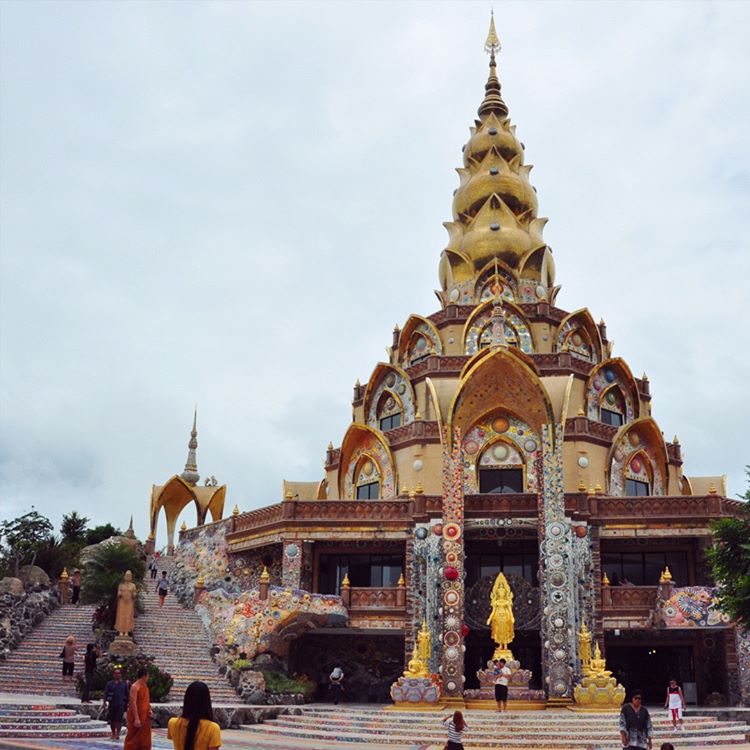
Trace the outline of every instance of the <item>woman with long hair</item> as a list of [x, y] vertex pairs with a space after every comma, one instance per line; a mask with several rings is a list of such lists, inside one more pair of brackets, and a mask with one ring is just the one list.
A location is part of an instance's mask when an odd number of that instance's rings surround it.
[[202, 681], [193, 681], [187, 688], [185, 692], [181, 717], [169, 719], [167, 737], [172, 740], [174, 750], [217, 750], [221, 745], [221, 735], [219, 725], [213, 721], [213, 713], [209, 687]]
[[464, 750], [462, 739], [463, 732], [468, 728], [464, 720], [462, 712], [457, 710], [454, 714], [443, 719], [443, 724], [447, 724], [448, 732], [448, 741], [446, 746], [446, 750]]

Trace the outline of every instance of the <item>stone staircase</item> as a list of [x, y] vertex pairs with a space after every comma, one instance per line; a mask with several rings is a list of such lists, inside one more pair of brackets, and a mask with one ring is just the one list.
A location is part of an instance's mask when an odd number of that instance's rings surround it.
[[[355, 743], [360, 747], [371, 745], [396, 745], [427, 748], [442, 748], [446, 741], [446, 731], [440, 722], [450, 711], [422, 713], [398, 712], [359, 708], [310, 706], [303, 709], [301, 715], [283, 715], [259, 725], [243, 727], [242, 732], [254, 748], [273, 744], [293, 748], [341, 747], [347, 743]], [[464, 712], [469, 729], [464, 735], [464, 747], [477, 750], [487, 748], [550, 750], [583, 750], [591, 746], [603, 750], [621, 750], [618, 731], [617, 714], [580, 714], [565, 710], [555, 710], [499, 713], [469, 710]], [[750, 750], [749, 726], [742, 722], [720, 721], [705, 717], [686, 717], [684, 732], [674, 733], [664, 711], [653, 709], [652, 714], [655, 730], [654, 747], [658, 748], [662, 742], [672, 741], [680, 750], [724, 747], [736, 750]]]
[[91, 620], [95, 607], [87, 605], [63, 605], [51, 614], [25, 638], [16, 650], [10, 652], [4, 661], [0, 661], [0, 693], [16, 693], [76, 696], [74, 682], [63, 683], [61, 678], [62, 660], [58, 657], [67, 636], [72, 634], [76, 639], [79, 648], [77, 654], [75, 672], [82, 672], [86, 644], [92, 640]]
[[11, 737], [15, 739], [34, 738], [97, 738], [110, 736], [110, 730], [106, 722], [92, 719], [90, 717], [78, 714], [74, 710], [57, 708], [49, 705], [9, 704], [0, 704], [0, 738]]
[[[174, 682], [168, 701], [182, 702], [185, 689], [193, 680], [203, 681], [209, 686], [213, 704], [227, 703], [240, 704], [237, 694], [224, 677], [219, 675], [217, 666], [211, 660], [208, 634], [195, 610], [183, 608], [171, 593], [167, 597], [163, 609], [159, 609], [159, 598], [155, 592], [156, 582], [147, 578], [148, 590], [144, 595], [145, 612], [136, 617], [134, 637], [143, 652], [154, 656], [157, 664], [172, 675]], [[168, 563], [163, 556], [159, 566], [159, 576], [162, 570], [168, 570]]]

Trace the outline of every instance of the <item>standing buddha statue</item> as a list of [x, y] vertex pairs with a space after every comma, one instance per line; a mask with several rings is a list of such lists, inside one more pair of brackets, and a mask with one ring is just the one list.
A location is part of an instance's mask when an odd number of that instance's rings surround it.
[[490, 596], [491, 612], [486, 624], [490, 626], [492, 638], [497, 645], [493, 655], [494, 661], [503, 657], [507, 661], [513, 660], [513, 655], [508, 647], [515, 635], [514, 628], [515, 620], [512, 609], [513, 601], [513, 594], [506, 578], [501, 571], [496, 578]]

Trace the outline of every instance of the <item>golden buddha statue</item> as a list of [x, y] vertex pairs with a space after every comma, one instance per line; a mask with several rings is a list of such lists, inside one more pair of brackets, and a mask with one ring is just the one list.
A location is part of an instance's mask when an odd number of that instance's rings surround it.
[[423, 678], [429, 676], [429, 670], [427, 664], [420, 659], [419, 652], [419, 647], [417, 643], [414, 644], [412, 659], [409, 660], [407, 668], [403, 673], [404, 677], [418, 677]]
[[[625, 698], [625, 690], [612, 675], [611, 671], [606, 669], [606, 662], [602, 655], [598, 642], [596, 642], [588, 670], [583, 672], [583, 676], [579, 685], [574, 687], [574, 698], [579, 710], [586, 711], [610, 711], [618, 709]], [[582, 657], [582, 672], [583, 670], [583, 655]]]
[[582, 675], [588, 674], [591, 669], [591, 664], [592, 658], [591, 647], [592, 633], [586, 628], [586, 623], [582, 621], [580, 630], [578, 635], [579, 655], [581, 666], [581, 671]]
[[424, 620], [422, 626], [422, 627], [417, 636], [418, 652], [419, 659], [426, 665], [428, 665], [431, 655], [431, 638], [430, 633], [427, 627], [426, 620]]
[[512, 609], [513, 595], [504, 573], [500, 572], [496, 578], [490, 596], [491, 612], [486, 624], [491, 627], [491, 636], [497, 645], [493, 655], [494, 661], [503, 657], [507, 661], [513, 660], [513, 655], [508, 646], [515, 636], [514, 629], [515, 620]]

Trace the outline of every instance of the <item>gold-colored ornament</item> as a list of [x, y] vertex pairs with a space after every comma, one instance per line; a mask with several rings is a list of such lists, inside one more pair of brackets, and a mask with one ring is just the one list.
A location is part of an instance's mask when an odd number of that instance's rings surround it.
[[509, 647], [515, 636], [514, 628], [515, 620], [512, 607], [513, 603], [513, 594], [506, 578], [501, 571], [496, 578], [490, 596], [490, 601], [492, 609], [486, 624], [490, 625], [492, 638], [497, 645], [493, 655], [493, 660], [504, 658], [507, 662], [513, 660], [513, 655]]

